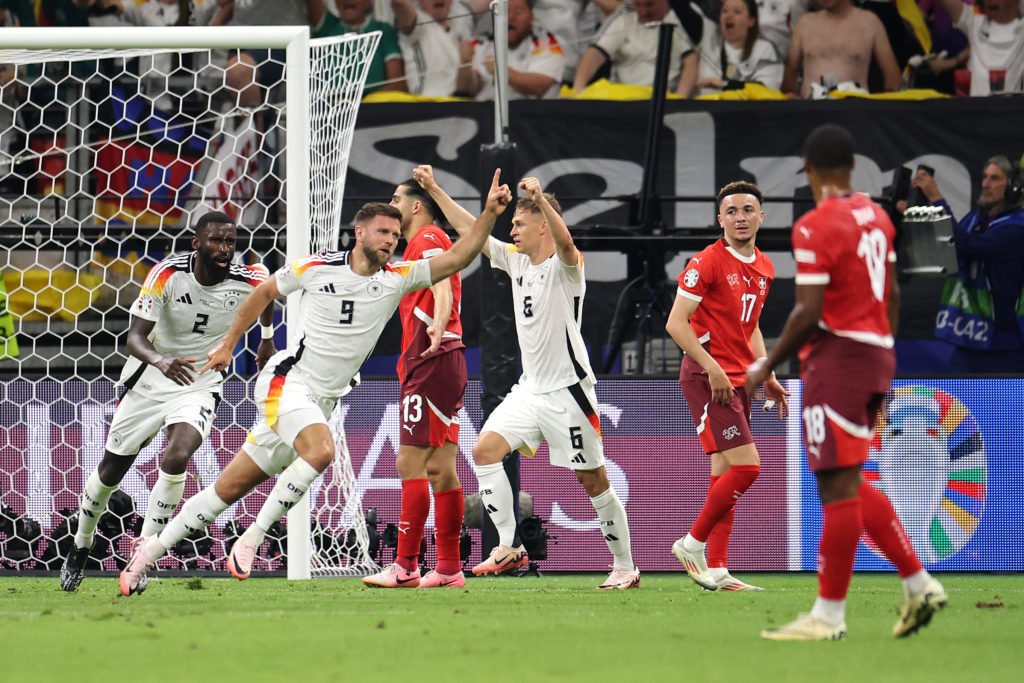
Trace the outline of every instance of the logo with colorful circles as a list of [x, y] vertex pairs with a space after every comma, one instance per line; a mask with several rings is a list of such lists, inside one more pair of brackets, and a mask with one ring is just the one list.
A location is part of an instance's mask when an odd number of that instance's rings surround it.
[[[895, 390], [885, 418], [876, 429], [868, 460], [862, 468], [865, 479], [888, 496], [916, 552], [923, 563], [931, 564], [951, 557], [968, 542], [980, 524], [985, 504], [987, 465], [984, 442], [975, 418], [957, 398], [939, 389], [925, 386], [907, 386]], [[874, 553], [882, 554], [865, 535], [863, 540]]]

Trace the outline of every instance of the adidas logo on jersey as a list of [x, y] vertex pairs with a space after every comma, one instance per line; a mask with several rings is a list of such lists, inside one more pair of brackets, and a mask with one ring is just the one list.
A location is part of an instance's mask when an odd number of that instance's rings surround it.
[[190, 294], [186, 292], [185, 294], [180, 297], [176, 299], [176, 302], [191, 305], [193, 304]]
[[572, 459], [571, 457], [571, 462], [577, 464], [585, 464], [586, 460], [582, 452], [576, 454]]
[[336, 291], [333, 283], [328, 283], [317, 290], [317, 291], [331, 293], [336, 293]]
[[497, 508], [492, 504], [487, 504], [486, 509], [488, 513], [492, 513], [497, 512], [498, 508]]

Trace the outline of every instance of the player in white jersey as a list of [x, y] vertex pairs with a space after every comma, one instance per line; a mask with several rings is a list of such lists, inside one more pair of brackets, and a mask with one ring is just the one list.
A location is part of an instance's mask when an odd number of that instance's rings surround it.
[[[519, 199], [512, 222], [513, 245], [491, 238], [483, 253], [490, 258], [491, 266], [507, 272], [511, 276], [515, 316], [523, 368], [520, 380], [485, 422], [473, 452], [483, 504], [499, 534], [499, 543], [486, 560], [472, 569], [474, 574], [495, 574], [525, 566], [529, 560], [522, 545], [513, 547], [515, 536], [514, 502], [510, 483], [501, 462], [506, 454], [515, 449], [532, 456], [543, 439], [548, 442], [551, 464], [574, 470], [600, 517], [602, 533], [614, 557], [613, 571], [599, 589], [624, 589], [639, 586], [640, 575], [632, 560], [626, 511], [607, 479], [593, 374], [580, 330], [585, 284], [583, 258], [575, 246], [554, 196], [543, 192], [537, 178], [526, 178], [519, 183], [526, 196]], [[414, 174], [461, 235], [468, 214], [436, 185], [430, 167], [420, 166]]]
[[212, 485], [189, 500], [158, 536], [138, 538], [119, 584], [124, 595], [133, 594], [151, 565], [179, 540], [208, 525], [229, 506], [271, 476], [281, 473], [256, 521], [233, 546], [227, 563], [231, 574], [242, 580], [247, 577], [266, 530], [303, 495], [311, 483], [334, 459], [334, 441], [326, 422], [339, 396], [347, 389], [405, 293], [425, 288], [466, 267], [481, 250], [498, 215], [511, 200], [511, 190], [499, 183], [500, 169], [494, 175], [483, 213], [466, 235], [447, 252], [426, 260], [389, 264], [401, 234], [401, 212], [391, 205], [377, 202], [365, 204], [355, 216], [355, 246], [350, 252], [318, 254], [291, 263], [266, 281], [240, 309], [223, 342], [211, 352], [202, 372], [221, 370], [230, 363], [234, 343], [255, 320], [259, 308], [290, 292], [303, 291], [301, 331], [297, 343], [272, 358], [257, 380], [254, 393], [262, 416], [247, 436], [246, 442]]
[[[238, 231], [231, 218], [222, 212], [210, 212], [199, 218], [192, 241], [193, 252], [168, 258], [153, 266], [132, 309], [126, 344], [130, 354], [119, 380], [125, 391], [118, 404], [109, 430], [103, 457], [85, 484], [79, 510], [75, 544], [61, 570], [61, 587], [73, 592], [83, 579], [85, 565], [94, 542], [96, 526], [109, 498], [142, 450], [162, 428], [169, 437], [160, 458], [159, 476], [151, 492], [141, 534], [152, 535], [164, 528], [183, 496], [188, 461], [208, 435], [214, 419], [226, 372], [196, 375], [193, 364], [220, 343], [243, 300], [269, 276], [265, 267], [232, 264]], [[274, 353], [273, 339], [264, 337], [257, 350], [257, 362], [261, 368]], [[262, 321], [268, 327], [272, 321], [272, 305], [262, 309]]]

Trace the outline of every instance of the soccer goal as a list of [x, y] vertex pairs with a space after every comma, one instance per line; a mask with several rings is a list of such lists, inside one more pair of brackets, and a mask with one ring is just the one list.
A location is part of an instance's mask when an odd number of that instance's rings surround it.
[[[307, 27], [21, 29], [5, 31], [0, 57], [0, 272], [6, 293], [0, 292], [0, 431], [0, 572], [57, 571], [72, 542], [73, 519], [84, 482], [102, 456], [108, 423], [117, 399], [114, 383], [124, 361], [128, 311], [150, 266], [166, 256], [190, 250], [190, 225], [207, 210], [224, 210], [240, 224], [238, 259], [265, 263], [271, 271], [293, 259], [337, 245], [347, 160], [363, 85], [380, 33], [311, 40]], [[290, 578], [360, 574], [375, 568], [345, 442], [343, 405], [331, 421], [338, 438], [337, 459], [284, 524], [269, 534], [254, 571], [287, 571]], [[186, 497], [210, 484], [242, 442], [257, 413], [249, 388], [256, 368], [248, 350], [237, 357], [211, 436], [193, 457]], [[90, 569], [120, 570], [141, 520], [164, 442], [161, 434], [141, 452], [100, 522]], [[183, 540], [158, 566], [164, 570], [219, 571], [231, 542], [254, 519], [272, 481], [230, 508], [202, 537]], [[299, 303], [295, 294], [283, 310], [286, 323], [297, 322]], [[287, 323], [278, 335], [278, 348], [297, 326]]]

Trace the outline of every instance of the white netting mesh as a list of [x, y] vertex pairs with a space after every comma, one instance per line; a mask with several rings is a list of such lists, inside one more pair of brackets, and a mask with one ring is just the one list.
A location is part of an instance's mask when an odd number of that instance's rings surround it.
[[[191, 250], [188, 226], [207, 210], [225, 210], [240, 223], [238, 261], [264, 263], [272, 271], [284, 263], [288, 111], [310, 112], [310, 191], [293, 194], [312, 204], [311, 226], [289, 226], [309, 233], [309, 251], [336, 246], [347, 156], [366, 69], [380, 35], [374, 34], [311, 41], [310, 99], [292, 110], [286, 99], [285, 64], [271, 56], [246, 72], [235, 67], [238, 50], [0, 50], [0, 270], [7, 295], [0, 294], [0, 440], [0, 571], [56, 570], [69, 548], [82, 485], [102, 457], [107, 427], [117, 399], [114, 383], [127, 356], [123, 339], [130, 307], [149, 268], [164, 257]], [[341, 456], [318, 484], [313, 550], [324, 549], [313, 561], [323, 575], [372, 568], [358, 496], [352, 493], [351, 465]], [[102, 517], [90, 569], [117, 570], [123, 563], [157, 475], [157, 460], [165, 441], [160, 434], [141, 453]], [[186, 498], [212, 482], [242, 442], [257, 413], [249, 387], [255, 367], [250, 352], [235, 361], [239, 377], [227, 381], [214, 430], [190, 461]], [[251, 523], [273, 482], [269, 482], [228, 510], [206, 534], [180, 542], [160, 565], [164, 569], [219, 570], [233, 537]], [[274, 527], [254, 570], [281, 570], [287, 562], [283, 528]], [[347, 452], [338, 411], [339, 454]]]

